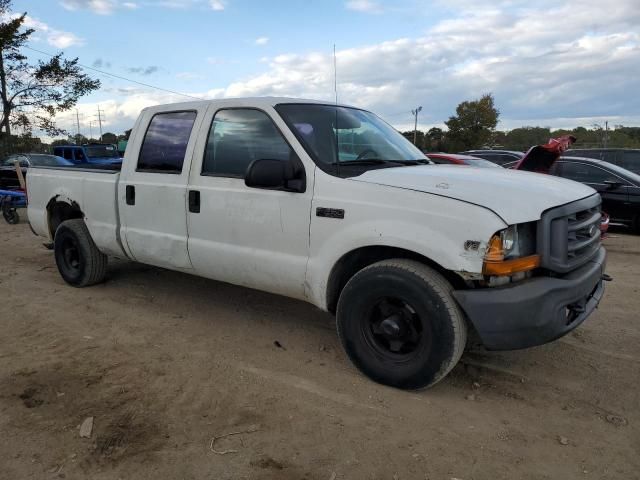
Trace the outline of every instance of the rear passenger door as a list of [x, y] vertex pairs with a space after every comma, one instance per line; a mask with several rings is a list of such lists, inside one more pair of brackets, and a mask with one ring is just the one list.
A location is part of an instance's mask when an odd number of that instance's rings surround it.
[[132, 258], [140, 262], [175, 269], [191, 269], [187, 246], [186, 205], [186, 190], [190, 162], [196, 139], [200, 120], [204, 112], [205, 107], [165, 112], [159, 112], [152, 109], [143, 113], [135, 130], [135, 135], [127, 152], [118, 188], [118, 198], [123, 244]]

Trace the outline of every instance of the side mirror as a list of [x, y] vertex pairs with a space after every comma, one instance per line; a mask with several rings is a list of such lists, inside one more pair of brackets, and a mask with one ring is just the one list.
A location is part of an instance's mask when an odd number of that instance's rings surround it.
[[245, 175], [245, 183], [248, 187], [277, 189], [278, 188], [289, 191], [301, 192], [305, 192], [305, 184], [304, 180], [299, 179], [295, 168], [292, 162], [272, 159], [259, 159], [252, 162], [249, 166]]
[[622, 183], [616, 180], [606, 180], [603, 182], [606, 186], [607, 184], [608, 189], [614, 189], [619, 187], [622, 186]]

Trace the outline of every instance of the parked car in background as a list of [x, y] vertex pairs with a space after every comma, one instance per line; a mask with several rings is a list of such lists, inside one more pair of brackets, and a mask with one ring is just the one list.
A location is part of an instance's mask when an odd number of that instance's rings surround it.
[[99, 144], [94, 143], [85, 145], [76, 145], [56, 146], [53, 150], [53, 154], [64, 158], [76, 164], [121, 164], [122, 160], [116, 146], [111, 144]]
[[490, 161], [480, 158], [468, 155], [459, 154], [437, 153], [426, 153], [427, 157], [435, 163], [438, 164], [444, 164], [465, 165], [484, 168], [500, 168], [500, 165]]
[[[550, 174], [573, 180], [588, 185], [598, 191], [602, 198], [602, 208], [610, 215], [611, 223], [624, 225], [633, 228], [635, 232], [640, 233], [640, 175], [611, 163], [591, 158], [562, 156], [551, 168]], [[570, 149], [566, 154], [572, 153]]]
[[58, 156], [48, 154], [30, 153], [16, 154], [9, 156], [0, 163], [0, 189], [10, 189], [20, 187], [17, 174], [15, 167], [15, 162], [18, 161], [24, 175], [26, 178], [27, 169], [32, 166], [42, 166], [46, 167], [65, 166], [73, 166], [74, 164], [70, 161]]
[[481, 149], [477, 150], [471, 150], [458, 153], [480, 158], [493, 162], [501, 166], [505, 164], [518, 161], [524, 157], [524, 153], [518, 151], [500, 150]]
[[599, 159], [619, 166], [640, 175], [640, 149], [606, 148], [596, 148], [594, 149], [571, 149], [566, 152], [567, 156]]
[[[533, 172], [545, 174], [553, 174], [558, 160], [565, 151], [576, 141], [576, 137], [569, 135], [565, 135], [557, 138], [550, 139], [546, 144], [538, 145], [531, 147], [520, 161], [516, 162], [511, 168], [517, 170]], [[601, 236], [605, 235], [608, 229], [610, 221], [610, 217], [606, 210], [609, 205], [603, 206], [600, 228]]]

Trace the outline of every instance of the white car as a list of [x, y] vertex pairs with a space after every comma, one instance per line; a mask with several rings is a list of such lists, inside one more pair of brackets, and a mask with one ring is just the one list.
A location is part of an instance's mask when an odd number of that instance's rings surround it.
[[28, 177], [29, 217], [33, 232], [54, 242], [55, 259], [63, 279], [78, 288], [98, 283], [107, 275], [107, 255], [111, 255], [296, 298], [336, 314], [338, 334], [349, 357], [360, 370], [377, 382], [408, 389], [430, 386], [444, 377], [457, 363], [472, 333], [489, 349], [517, 349], [552, 341], [576, 327], [593, 311], [602, 296], [606, 254], [599, 241], [600, 197], [592, 188], [567, 180], [523, 172], [435, 165], [400, 134], [374, 114], [357, 108], [289, 98], [252, 98], [202, 101], [145, 108], [133, 127], [121, 171], [34, 168]]

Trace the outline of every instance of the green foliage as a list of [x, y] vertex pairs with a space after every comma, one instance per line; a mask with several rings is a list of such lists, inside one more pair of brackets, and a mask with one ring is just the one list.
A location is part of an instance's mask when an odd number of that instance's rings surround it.
[[532, 146], [546, 143], [551, 137], [551, 133], [549, 128], [539, 127], [532, 127], [526, 126], [524, 127], [516, 128], [503, 134], [502, 138], [496, 138], [496, 142], [503, 146], [505, 149], [512, 150], [526, 151]]
[[492, 94], [485, 94], [480, 99], [471, 101], [465, 101], [459, 104], [456, 110], [456, 115], [451, 117], [445, 122], [449, 131], [447, 136], [450, 149], [454, 151], [464, 150], [483, 147], [492, 143], [493, 135], [498, 122], [499, 112], [495, 106]]
[[11, 0], [0, 0], [0, 26], [0, 99], [2, 103], [2, 115], [0, 119], [0, 131], [10, 140], [12, 127], [29, 134], [34, 128], [39, 129], [50, 135], [60, 134], [64, 131], [56, 127], [54, 120], [56, 114], [70, 109], [77, 103], [78, 99], [100, 87], [100, 82], [91, 78], [83, 73], [77, 58], [70, 60], [64, 58], [61, 52], [47, 61], [29, 62], [22, 50], [35, 30], [29, 28], [23, 29], [26, 13], [14, 18], [10, 16]]
[[102, 142], [105, 143], [113, 144], [117, 143], [118, 139], [116, 135], [115, 134], [110, 132], [107, 132], [102, 135]]
[[[424, 148], [425, 139], [425, 135], [423, 131], [418, 130], [416, 136], [416, 143], [417, 148], [422, 149]], [[414, 143], [414, 131], [412, 130], [410, 131], [401, 132], [404, 137], [408, 139], [411, 143]]]
[[51, 147], [60, 146], [70, 145], [72, 143], [67, 139], [57, 139], [53, 141], [52, 141], [50, 145]]

